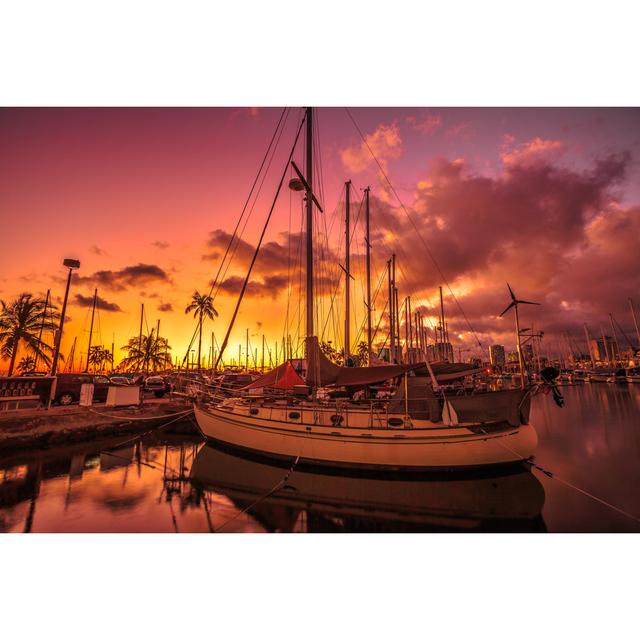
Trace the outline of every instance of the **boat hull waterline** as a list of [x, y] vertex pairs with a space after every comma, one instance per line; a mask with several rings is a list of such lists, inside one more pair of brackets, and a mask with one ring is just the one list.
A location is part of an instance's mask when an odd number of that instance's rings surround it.
[[240, 448], [282, 458], [323, 465], [420, 470], [456, 468], [460, 469], [514, 463], [530, 458], [535, 451], [538, 439], [534, 427], [530, 424], [514, 427], [506, 425], [494, 430], [488, 425], [461, 424], [454, 426], [433, 423], [427, 420], [413, 420], [411, 428], [394, 429], [386, 428], [382, 429], [352, 426], [344, 427], [325, 426], [303, 421], [305, 416], [297, 423], [261, 419], [215, 407], [194, 405], [195, 418], [204, 437]]

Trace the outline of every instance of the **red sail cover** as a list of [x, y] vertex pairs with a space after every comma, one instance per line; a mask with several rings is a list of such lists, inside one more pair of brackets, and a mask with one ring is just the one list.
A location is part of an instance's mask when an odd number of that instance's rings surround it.
[[242, 390], [247, 390], [266, 387], [275, 389], [286, 390], [292, 390], [297, 385], [304, 385], [305, 383], [295, 370], [289, 360], [243, 388]]

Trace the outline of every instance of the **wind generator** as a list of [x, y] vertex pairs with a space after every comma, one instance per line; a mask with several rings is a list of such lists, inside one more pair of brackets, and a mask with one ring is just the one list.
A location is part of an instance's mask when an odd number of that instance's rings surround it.
[[518, 307], [520, 304], [539, 305], [540, 303], [522, 300], [518, 300], [508, 282], [507, 285], [511, 298], [511, 302], [508, 306], [499, 316], [500, 317], [504, 316], [513, 307], [515, 311], [517, 346], [517, 348], [520, 372], [521, 384], [522, 388], [524, 388], [525, 384], [524, 361], [522, 353], [521, 336]]

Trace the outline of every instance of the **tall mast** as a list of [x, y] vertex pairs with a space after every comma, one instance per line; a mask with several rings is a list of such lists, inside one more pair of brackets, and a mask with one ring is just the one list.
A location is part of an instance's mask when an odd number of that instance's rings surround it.
[[620, 358], [620, 350], [618, 342], [617, 335], [614, 324], [614, 320], [612, 314], [613, 313], [609, 313], [611, 327], [612, 329], [613, 340], [614, 340], [611, 351], [612, 351], [612, 361], [617, 353], [617, 357]]
[[246, 335], [245, 354], [245, 371], [249, 371], [249, 330], [247, 327], [246, 331]]
[[636, 317], [634, 308], [633, 303], [631, 298], [628, 299], [633, 320], [637, 338], [638, 342], [638, 348], [640, 348], [640, 331], [638, 327], [638, 323]]
[[393, 281], [391, 259], [387, 262], [388, 272], [388, 289], [389, 323], [390, 347], [390, 362], [393, 363], [395, 356], [395, 342], [394, 319], [394, 304]]
[[404, 303], [405, 309], [405, 355], [404, 359], [407, 364], [409, 361], [409, 334], [410, 314], [409, 309], [408, 298], [406, 298]]
[[89, 338], [87, 350], [87, 358], [85, 370], [85, 373], [88, 372], [89, 364], [89, 359], [91, 346], [93, 329], [95, 312], [96, 307], [97, 295], [97, 287], [94, 292], [94, 296], [92, 308], [92, 312]]
[[521, 386], [524, 389], [526, 385], [524, 361], [522, 350], [520, 327], [519, 319], [518, 304], [514, 304], [516, 328], [517, 348], [520, 372]]
[[[396, 347], [396, 360], [401, 363], [402, 357], [402, 348], [400, 336], [400, 323], [399, 302], [399, 298], [398, 289], [395, 285], [395, 275], [394, 277], [394, 307], [395, 317], [394, 324], [396, 332], [396, 339], [395, 343]], [[395, 274], [395, 268], [393, 273]]]
[[67, 364], [69, 368], [66, 368], [67, 371], [72, 372], [74, 371], [75, 347], [76, 349], [77, 336], [75, 336], [73, 342], [72, 347], [68, 358], [68, 362]]
[[370, 250], [371, 246], [370, 241], [370, 220], [369, 197], [370, 188], [366, 186], [365, 191], [365, 226], [366, 274], [366, 300], [367, 322], [367, 349], [369, 366], [371, 366], [372, 342], [371, 286], [371, 261]]
[[[144, 308], [144, 303], [142, 303], [141, 306], [140, 327], [139, 330], [139, 345], [138, 343], [139, 354], [143, 353], [142, 352], [142, 330], [143, 326]], [[189, 369], [189, 361], [188, 359], [189, 353], [187, 350], [187, 369]], [[135, 371], [138, 371], [140, 365], [139, 361]]]
[[265, 362], [265, 337], [263, 333], [262, 338], [262, 346], [261, 367], [261, 373], [264, 374]]
[[314, 297], [313, 274], [313, 201], [312, 197], [313, 181], [313, 108], [309, 106], [306, 110], [306, 180], [309, 188], [306, 194], [306, 333], [308, 337], [314, 336]]
[[345, 341], [344, 348], [344, 364], [347, 365], [347, 361], [350, 357], [350, 280], [351, 276], [350, 267], [350, 190], [351, 182], [350, 180], [345, 183], [345, 324], [344, 337]]
[[591, 340], [589, 334], [588, 328], [586, 323], [583, 324], [584, 328], [585, 336], [587, 343], [587, 347], [592, 368], [595, 368], [595, 362], [591, 346]]
[[611, 366], [611, 361], [609, 353], [609, 351], [604, 330], [601, 324], [600, 323], [600, 327], [603, 343], [603, 347], [606, 358], [606, 361], [609, 366]]
[[440, 356], [444, 361], [445, 357], [445, 317], [444, 312], [443, 297], [442, 288], [443, 287], [439, 286], [439, 291], [440, 305], [441, 315], [440, 322], [441, 326], [440, 335], [440, 340], [441, 346], [439, 350], [440, 352]]
[[[44, 327], [46, 321], [46, 317], [47, 311], [50, 295], [50, 289], [48, 289], [46, 295], [42, 321], [39, 332], [38, 338], [38, 342], [40, 342], [42, 338]], [[37, 371], [37, 368], [39, 351], [38, 349], [35, 354], [35, 358], [33, 368], [34, 371]]]
[[407, 301], [408, 320], [409, 326], [409, 348], [412, 355], [412, 359], [415, 354], [413, 348], [413, 321], [411, 307], [411, 299], [409, 295]]

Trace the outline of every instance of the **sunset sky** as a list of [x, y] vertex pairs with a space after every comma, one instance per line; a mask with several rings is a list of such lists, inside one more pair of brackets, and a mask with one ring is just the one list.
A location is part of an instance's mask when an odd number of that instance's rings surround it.
[[[524, 324], [547, 332], [549, 345], [564, 330], [581, 342], [583, 321], [597, 334], [601, 323], [610, 334], [609, 313], [613, 313], [629, 338], [634, 336], [627, 298], [640, 310], [640, 109], [593, 109], [353, 108], [352, 114], [421, 232], [422, 241], [398, 204], [344, 108], [316, 109], [319, 157], [317, 191], [326, 213], [317, 215], [317, 228], [329, 238], [318, 241], [319, 335], [341, 344], [341, 287], [331, 315], [329, 309], [343, 257], [343, 184], [352, 179], [352, 225], [357, 217], [363, 188], [370, 184], [375, 286], [392, 251], [398, 253], [400, 300], [408, 294], [431, 317], [441, 279], [422, 242], [428, 246], [484, 348], [497, 341], [514, 348], [512, 318], [495, 318], [508, 303], [507, 280], [521, 297], [543, 304], [523, 310]], [[7, 301], [23, 291], [44, 294], [49, 287], [59, 303], [64, 293], [63, 257], [82, 261], [72, 285], [62, 352], [67, 354], [74, 336], [79, 340], [77, 355], [86, 351], [92, 294], [96, 286], [101, 301], [95, 344], [110, 346], [115, 333], [116, 352], [138, 330], [143, 302], [149, 329], [161, 319], [161, 334], [169, 339], [174, 355], [183, 356], [196, 323], [183, 312], [194, 289], [207, 293], [281, 113], [281, 109], [112, 108], [108, 109], [4, 109], [0, 111], [0, 298]], [[299, 308], [301, 197], [284, 186], [225, 358], [235, 357], [248, 327], [254, 349], [264, 333], [272, 349], [284, 333], [302, 337]], [[233, 260], [225, 274], [214, 304], [221, 316], [205, 326], [204, 355], [208, 353], [211, 330], [221, 342], [253, 248], [259, 236], [299, 123], [301, 109], [290, 110], [274, 157]], [[362, 215], [354, 233], [353, 256], [354, 337], [363, 321]], [[454, 346], [478, 350], [477, 342], [448, 291], [445, 301]], [[376, 319], [385, 303], [382, 293], [376, 303]], [[302, 168], [302, 143], [293, 156]]]

